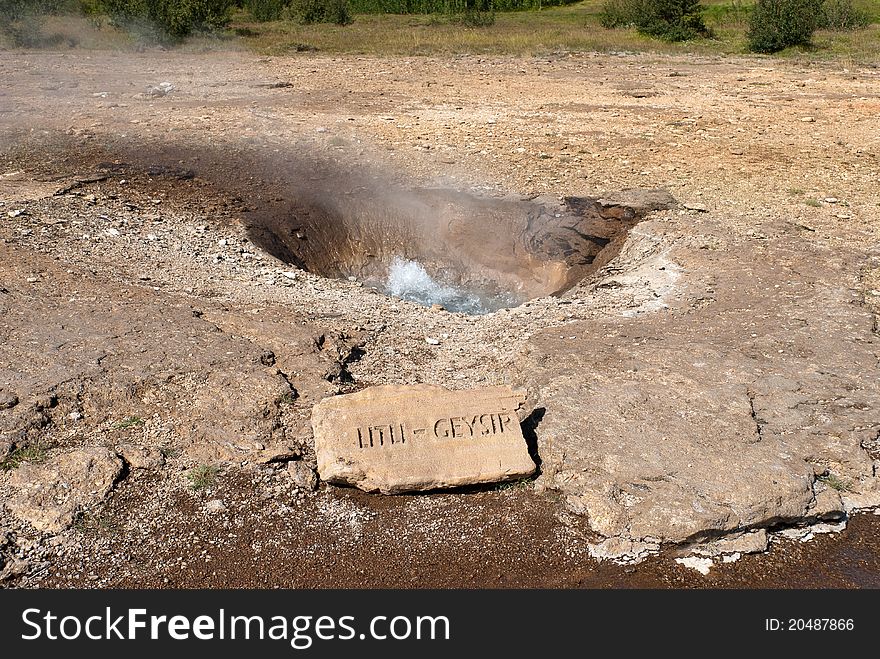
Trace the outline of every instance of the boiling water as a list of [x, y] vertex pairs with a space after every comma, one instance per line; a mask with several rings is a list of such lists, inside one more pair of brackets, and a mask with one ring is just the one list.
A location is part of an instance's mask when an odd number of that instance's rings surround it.
[[381, 287], [386, 294], [428, 306], [438, 304], [450, 311], [475, 315], [486, 314], [504, 307], [513, 306], [519, 302], [511, 295], [491, 295], [442, 283], [432, 278], [421, 264], [415, 261], [395, 257], [389, 267], [387, 279]]

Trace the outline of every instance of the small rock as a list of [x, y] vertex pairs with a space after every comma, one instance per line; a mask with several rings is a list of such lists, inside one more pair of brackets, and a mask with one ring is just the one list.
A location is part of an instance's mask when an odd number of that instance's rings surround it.
[[26, 209], [13, 209], [15, 210], [8, 211], [7, 214], [8, 217], [13, 218], [17, 217], [25, 213], [26, 213]]
[[128, 464], [130, 468], [135, 469], [153, 470], [162, 467], [165, 463], [165, 458], [161, 451], [155, 448], [136, 445], [134, 444], [124, 444], [118, 447], [118, 452]]
[[0, 410], [5, 409], [10, 409], [14, 407], [19, 403], [19, 399], [17, 395], [11, 392], [4, 391], [0, 390]]
[[748, 554], [766, 551], [769, 541], [766, 530], [760, 528], [756, 531], [730, 535], [722, 537], [693, 550], [695, 555], [709, 557], [724, 554], [743, 553]]
[[114, 237], [118, 237], [120, 234], [119, 230], [118, 230], [114, 228], [109, 228], [104, 230], [104, 234], [108, 236]]
[[67, 415], [67, 418], [72, 421], [77, 421], [82, 419], [83, 418], [83, 414], [81, 412], [77, 411], [73, 411]]
[[31, 276], [26, 278], [26, 282], [29, 283], [36, 283], [40, 281], [40, 278], [36, 276]]
[[162, 82], [157, 85], [147, 88], [147, 95], [155, 97], [163, 97], [174, 91], [175, 88], [173, 84], [169, 82]]
[[723, 563], [732, 563], [738, 561], [742, 555], [738, 552], [736, 552], [731, 554], [725, 555], [722, 558]]
[[830, 519], [839, 518], [846, 515], [842, 500], [839, 493], [830, 487], [816, 493], [814, 507], [810, 510], [810, 514], [820, 519]]
[[291, 280], [295, 280], [297, 277], [297, 272], [293, 271], [285, 271], [280, 274], [285, 278]]
[[815, 118], [811, 116], [805, 116], [800, 118], [800, 121], [803, 122], [807, 123], [811, 123], [815, 122]]
[[713, 561], [709, 558], [690, 556], [692, 557], [676, 558], [675, 561], [680, 564], [691, 569], [693, 569], [699, 572], [703, 575], [707, 575], [713, 566]]
[[208, 512], [213, 513], [218, 513], [225, 512], [227, 508], [222, 500], [214, 499], [215, 500], [208, 501], [205, 507]]
[[287, 470], [291, 477], [296, 487], [306, 490], [312, 491], [316, 489], [318, 484], [318, 480], [314, 470], [302, 461], [292, 461], [287, 463]]
[[436, 311], [445, 311], [445, 307], [443, 305], [434, 303], [436, 304], [431, 304], [431, 310]]
[[57, 404], [58, 400], [56, 395], [49, 393], [45, 394], [39, 395], [35, 398], [34, 406], [37, 411], [40, 411], [54, 408]]
[[827, 197], [823, 199], [825, 202], [830, 204], [834, 204], [838, 203], [839, 199], [834, 197]]
[[122, 462], [115, 453], [100, 447], [88, 447], [68, 451], [43, 464], [24, 463], [15, 469], [8, 480], [15, 494], [6, 501], [7, 507], [19, 518], [28, 522], [38, 530], [53, 533], [61, 532], [72, 524], [78, 512], [83, 508], [103, 501], [122, 472]]
[[22, 559], [15, 558], [6, 564], [2, 571], [0, 571], [0, 581], [9, 580], [25, 574], [29, 567], [29, 561]]
[[744, 150], [740, 148], [732, 148], [729, 150], [731, 154], [736, 155], [742, 155], [744, 154]]
[[276, 361], [276, 357], [273, 351], [269, 350], [266, 350], [261, 353], [260, 360], [261, 364], [265, 366], [273, 366]]
[[697, 212], [709, 212], [709, 209], [705, 206], [700, 204], [690, 203], [684, 203], [683, 206], [685, 209]]
[[440, 341], [437, 339], [430, 337], [425, 337], [425, 342], [430, 345], [434, 345], [435, 346], [440, 345]]
[[619, 563], [636, 562], [649, 555], [657, 553], [659, 545], [651, 543], [630, 540], [618, 537], [610, 537], [597, 544], [589, 544], [588, 550], [591, 557], [599, 561], [608, 560]]

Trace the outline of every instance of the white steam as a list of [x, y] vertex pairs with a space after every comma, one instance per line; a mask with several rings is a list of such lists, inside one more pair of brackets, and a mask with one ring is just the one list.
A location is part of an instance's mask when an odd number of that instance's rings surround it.
[[472, 314], [485, 314], [505, 306], [509, 306], [509, 301], [498, 297], [491, 298], [439, 282], [432, 278], [421, 264], [416, 261], [395, 257], [389, 267], [388, 277], [384, 287], [386, 294], [427, 306], [438, 303], [450, 311]]

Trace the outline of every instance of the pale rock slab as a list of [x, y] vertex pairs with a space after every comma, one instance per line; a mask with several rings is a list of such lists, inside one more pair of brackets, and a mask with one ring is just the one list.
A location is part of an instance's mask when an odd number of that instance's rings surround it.
[[14, 470], [8, 482], [17, 492], [5, 503], [17, 517], [28, 522], [39, 531], [57, 533], [70, 526], [81, 509], [102, 501], [107, 495], [122, 472], [123, 464], [119, 456], [105, 448], [93, 447], [72, 450], [58, 456], [44, 464], [23, 464]]
[[437, 385], [380, 385], [352, 394], [325, 399], [313, 408], [312, 421], [319, 474], [322, 480], [336, 484], [352, 485], [366, 491], [377, 491], [388, 494], [503, 481], [530, 476], [536, 469], [523, 436], [517, 412], [525, 399], [525, 394], [504, 386], [456, 392]]

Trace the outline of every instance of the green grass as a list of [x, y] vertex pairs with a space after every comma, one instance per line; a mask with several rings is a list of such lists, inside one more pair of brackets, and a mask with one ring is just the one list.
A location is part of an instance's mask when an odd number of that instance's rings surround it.
[[818, 480], [836, 491], [849, 491], [851, 487], [851, 482], [842, 479], [834, 474], [829, 472], [828, 474], [819, 477]]
[[200, 490], [210, 487], [215, 484], [219, 472], [219, 468], [213, 465], [200, 465], [190, 470], [187, 475], [190, 481], [190, 487], [194, 490]]
[[516, 489], [521, 490], [530, 489], [535, 480], [536, 476], [533, 476], [516, 480], [508, 481], [497, 484], [494, 489], [497, 491], [503, 491]]
[[[749, 15], [755, 0], [704, 0], [706, 23], [715, 37], [679, 43], [669, 43], [638, 34], [634, 29], [605, 29], [599, 24], [603, 0], [584, 0], [573, 4], [549, 7], [543, 4], [540, 11], [496, 12], [494, 25], [470, 27], [462, 23], [461, 17], [444, 14], [374, 14], [356, 13], [353, 24], [345, 26], [330, 24], [301, 25], [291, 19], [258, 23], [243, 9], [236, 13], [228, 30], [207, 36], [194, 36], [175, 48], [185, 53], [244, 48], [264, 55], [292, 55], [303, 51], [336, 54], [379, 56], [395, 55], [402, 56], [458, 54], [519, 55], [542, 55], [557, 52], [647, 52], [717, 56], [745, 54]], [[821, 30], [816, 32], [811, 46], [786, 49], [773, 58], [834, 61], [849, 63], [880, 63], [880, 4], [877, 0], [854, 0], [855, 6], [867, 12], [873, 22], [869, 27], [848, 31]], [[124, 33], [108, 21], [70, 16], [50, 16], [42, 20], [42, 31], [50, 47], [64, 49], [70, 47], [88, 49], [136, 49], [142, 47], [141, 37]], [[0, 48], [12, 47], [5, 32], [0, 25]], [[369, 2], [398, 2], [402, 0], [360, 0], [365, 8]]]
[[179, 456], [183, 452], [177, 447], [170, 447], [166, 446], [164, 447], [160, 447], [159, 451], [165, 459], [171, 459]]
[[803, 202], [807, 205], [813, 207], [821, 207], [821, 203], [816, 199], [812, 198], [808, 198]]
[[0, 468], [4, 471], [10, 471], [16, 468], [25, 462], [38, 464], [44, 462], [47, 458], [47, 451], [38, 445], [31, 445], [17, 448], [0, 463]]
[[[559, 51], [643, 51], [713, 55], [745, 54], [749, 12], [755, 0], [707, 0], [705, 15], [706, 24], [714, 31], [714, 38], [678, 43], [668, 43], [638, 34], [634, 29], [604, 29], [599, 23], [603, 0], [585, 0], [579, 3], [536, 11], [498, 12], [493, 26], [467, 28], [456, 19], [440, 15], [357, 15], [353, 24], [343, 27], [332, 25], [302, 25], [288, 21], [253, 23], [245, 13], [238, 14], [232, 26], [245, 35], [240, 39], [249, 48], [262, 54], [281, 55], [307, 50], [336, 54], [387, 55], [430, 55], [463, 53], [535, 55]], [[777, 55], [784, 58], [837, 59], [860, 61], [880, 61], [880, 25], [875, 25], [848, 32], [820, 31], [816, 33], [813, 47], [788, 49]], [[880, 21], [880, 4], [869, 0], [855, 0], [856, 5], [869, 11], [875, 22]]]
[[115, 526], [114, 522], [111, 518], [104, 514], [98, 514], [86, 511], [77, 517], [74, 521], [73, 528], [82, 533], [93, 532], [105, 532], [113, 530]]
[[143, 426], [146, 423], [143, 419], [137, 416], [130, 416], [116, 423], [114, 426], [115, 429], [124, 429]]

